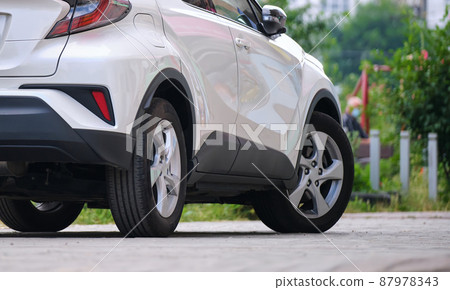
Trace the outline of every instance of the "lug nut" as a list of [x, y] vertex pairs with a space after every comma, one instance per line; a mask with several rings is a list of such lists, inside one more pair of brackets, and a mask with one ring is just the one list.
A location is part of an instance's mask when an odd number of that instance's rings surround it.
[[305, 175], [308, 175], [310, 171], [308, 170], [310, 169], [305, 169], [305, 172], [304, 170]]
[[314, 161], [311, 163], [312, 167], [316, 167], [317, 163]]
[[311, 180], [308, 180], [307, 185], [308, 186], [312, 185], [311, 184]]
[[315, 186], [319, 186], [319, 181], [315, 181]]
[[323, 171], [321, 168], [318, 170], [318, 174], [321, 175], [322, 175]]

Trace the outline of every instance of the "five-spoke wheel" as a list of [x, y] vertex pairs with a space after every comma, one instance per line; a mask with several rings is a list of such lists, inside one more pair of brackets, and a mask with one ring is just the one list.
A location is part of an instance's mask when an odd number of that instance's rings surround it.
[[341, 191], [344, 175], [344, 165], [339, 147], [333, 139], [327, 134], [319, 131], [311, 131], [306, 137], [306, 141], [301, 154], [299, 163], [302, 176], [298, 187], [289, 194], [289, 199], [294, 207], [298, 208], [309, 218], [315, 218], [320, 217], [327, 213], [337, 200]]
[[256, 213], [266, 225], [276, 231], [283, 232], [319, 232], [328, 230], [337, 222], [343, 213], [348, 203], [353, 183], [353, 156], [350, 144], [346, 135], [339, 123], [327, 115], [314, 111], [309, 124], [305, 128], [302, 149], [299, 154], [298, 163], [299, 180], [296, 187], [286, 192], [279, 190], [260, 193], [254, 196], [253, 203]]

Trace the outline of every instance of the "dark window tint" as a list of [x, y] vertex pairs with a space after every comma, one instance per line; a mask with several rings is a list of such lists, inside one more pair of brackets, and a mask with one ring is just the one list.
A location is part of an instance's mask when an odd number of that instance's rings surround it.
[[221, 15], [251, 27], [257, 30], [257, 24], [258, 22], [247, 0], [212, 0], [216, 9], [217, 13]]
[[72, 8], [75, 4], [76, 0], [64, 0], [64, 2], [67, 2]]
[[249, 1], [250, 4], [253, 9], [253, 10], [256, 15], [256, 19], [257, 17], [258, 22], [262, 22], [262, 12], [259, 6], [252, 1]]
[[216, 10], [215, 8], [212, 0], [182, 0], [185, 2], [196, 6], [209, 11], [216, 12]]

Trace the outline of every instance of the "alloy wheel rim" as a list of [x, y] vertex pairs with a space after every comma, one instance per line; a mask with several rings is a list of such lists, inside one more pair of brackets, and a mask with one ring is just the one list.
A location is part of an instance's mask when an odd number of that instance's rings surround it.
[[342, 155], [336, 142], [325, 132], [314, 131], [307, 134], [300, 158], [301, 179], [296, 189], [289, 194], [289, 199], [293, 206], [302, 212], [308, 218], [318, 218], [329, 212], [336, 202], [341, 191], [344, 175], [344, 167]]
[[176, 133], [171, 123], [166, 120], [161, 120], [153, 131], [153, 134], [149, 134], [151, 138], [151, 143], [149, 155], [151, 157], [150, 172], [151, 189], [156, 203], [156, 208], [161, 216], [166, 218], [171, 216], [175, 209], [179, 198], [181, 169], [181, 160], [179, 144]]

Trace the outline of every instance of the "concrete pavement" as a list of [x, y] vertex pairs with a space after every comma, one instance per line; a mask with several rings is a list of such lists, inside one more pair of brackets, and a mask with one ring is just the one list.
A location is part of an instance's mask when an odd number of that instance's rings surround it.
[[258, 221], [216, 222], [203, 222], [181, 223], [174, 235], [168, 238], [134, 238], [121, 241], [121, 237], [114, 225], [72, 226], [60, 233], [44, 234], [18, 233], [5, 228], [0, 229], [0, 271], [89, 271], [104, 258], [94, 271], [359, 271], [441, 271], [450, 271], [450, 212], [427, 212], [423, 213], [395, 213], [347, 214], [330, 230], [324, 234], [277, 234]]

